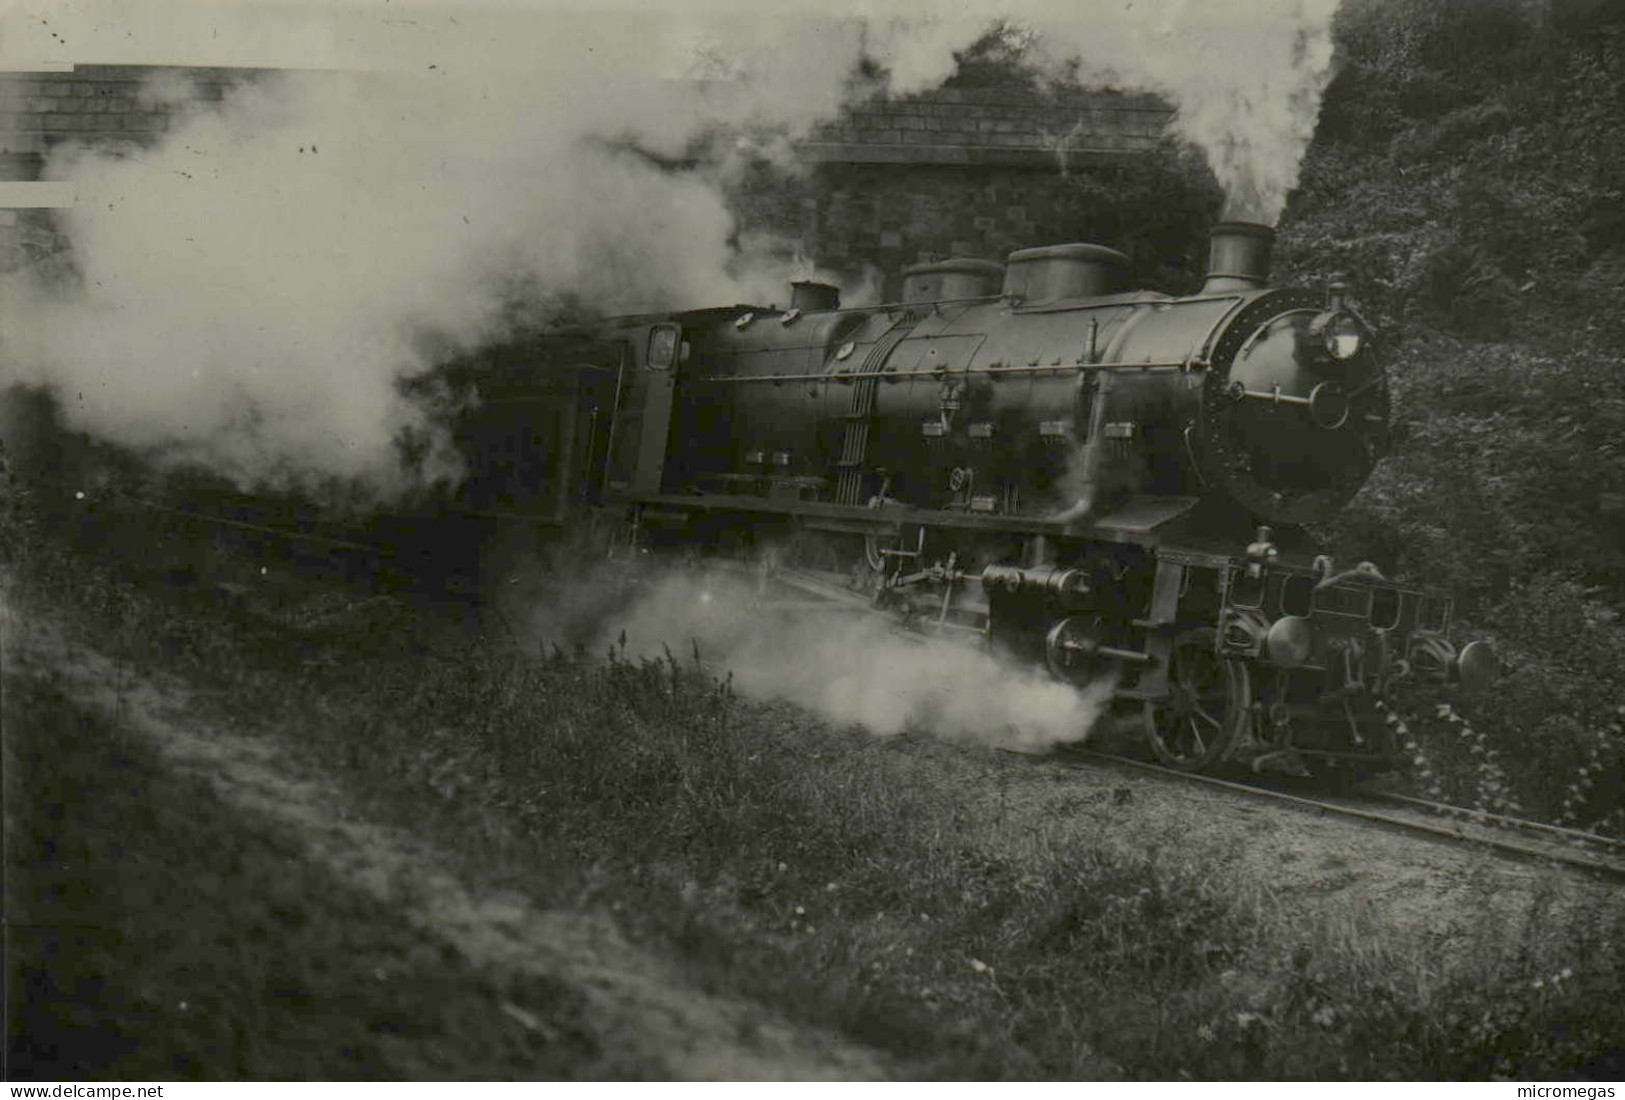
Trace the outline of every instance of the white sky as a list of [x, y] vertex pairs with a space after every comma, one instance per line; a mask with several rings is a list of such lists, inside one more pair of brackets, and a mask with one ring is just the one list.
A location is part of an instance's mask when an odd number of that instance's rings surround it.
[[469, 25], [481, 25], [483, 34], [505, 34], [493, 27], [537, 29], [578, 18], [624, 20], [630, 25], [681, 25], [698, 19], [810, 20], [853, 15], [881, 20], [902, 18], [914, 23], [990, 22], [1006, 11], [1039, 24], [1070, 24], [1080, 27], [1153, 11], [1164, 22], [1250, 25], [1268, 17], [1281, 0], [1069, 0], [617, 0], [0, 0], [0, 68], [27, 67], [41, 63], [116, 63], [308, 68], [374, 68], [398, 51], [416, 60], [442, 35], [470, 37]]
[[370, 68], [424, 56], [435, 41], [451, 35], [477, 45], [479, 35], [506, 35], [503, 30], [567, 24], [572, 18], [624, 19], [629, 26], [687, 22], [695, 17], [804, 18], [819, 15], [911, 15], [933, 11], [964, 18], [964, 7], [941, 0], [844, 0], [815, 5], [795, 0], [35, 0], [8, 0], [0, 4], [0, 67], [25, 68], [38, 63], [124, 63], [337, 69]]
[[0, 58], [9, 66], [37, 62], [162, 64], [318, 68], [372, 67], [379, 45], [405, 48], [444, 31], [459, 12], [473, 5], [440, 3], [406, 5], [387, 0], [364, 3], [306, 3], [289, 0], [209, 0], [205, 3], [170, 0], [17, 0], [0, 15]]

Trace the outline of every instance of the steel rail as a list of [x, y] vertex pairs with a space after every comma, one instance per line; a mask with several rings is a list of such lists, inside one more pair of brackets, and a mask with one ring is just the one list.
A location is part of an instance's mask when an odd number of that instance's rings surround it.
[[114, 495], [152, 511], [181, 517], [201, 523], [268, 534], [291, 540], [319, 544], [341, 549], [360, 551], [380, 556], [384, 551], [379, 546], [280, 527], [257, 524], [193, 510], [165, 505], [116, 489]]
[[1625, 840], [1601, 835], [1578, 829], [1451, 805], [1386, 791], [1371, 792], [1372, 797], [1417, 807], [1440, 815], [1461, 817], [1481, 823], [1545, 833], [1573, 839], [1577, 841], [1625, 850]]
[[[1338, 803], [1294, 795], [1271, 788], [1202, 774], [1180, 771], [1122, 756], [1086, 749], [1072, 749], [1071, 754], [1151, 773], [1285, 803], [1301, 809], [1334, 814], [1461, 844], [1471, 844], [1531, 860], [1563, 863], [1625, 882], [1625, 864], [1596, 859], [1578, 852], [1549, 849], [1515, 842], [1507, 839], [1465, 833], [1459, 830]], [[1081, 768], [1084, 764], [1064, 761], [1056, 761], [1070, 768]]]
[[207, 525], [221, 526], [277, 536], [289, 540], [323, 545], [339, 550], [359, 551], [382, 557], [387, 555], [386, 548], [378, 544], [345, 539], [279, 526], [260, 524], [213, 514], [195, 509], [163, 504], [122, 488], [114, 488], [88, 494], [81, 489], [75, 490], [71, 483], [58, 476], [29, 478], [29, 484], [48, 483], [65, 497], [77, 493], [78, 499], [86, 505], [95, 505], [99, 500], [118, 500], [152, 512], [165, 514]]

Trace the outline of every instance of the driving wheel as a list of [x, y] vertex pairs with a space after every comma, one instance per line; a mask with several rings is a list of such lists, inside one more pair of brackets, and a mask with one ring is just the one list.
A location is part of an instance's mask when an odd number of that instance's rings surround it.
[[1149, 744], [1160, 764], [1185, 771], [1199, 771], [1219, 762], [1241, 734], [1250, 716], [1250, 679], [1243, 661], [1223, 658], [1216, 653], [1216, 634], [1213, 628], [1203, 627], [1185, 631], [1175, 638], [1170, 659], [1168, 696], [1145, 703], [1145, 720]]

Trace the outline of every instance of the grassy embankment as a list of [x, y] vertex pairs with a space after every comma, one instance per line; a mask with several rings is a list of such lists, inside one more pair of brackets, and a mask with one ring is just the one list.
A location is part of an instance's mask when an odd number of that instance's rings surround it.
[[[1087, 848], [989, 812], [985, 788], [1022, 761], [836, 731], [745, 702], [685, 661], [518, 650], [508, 637], [452, 634], [400, 599], [331, 595], [260, 615], [149, 584], [164, 568], [153, 552], [123, 580], [102, 563], [52, 547], [14, 564], [17, 597], [124, 649], [129, 662], [185, 675], [210, 718], [276, 736], [295, 756], [353, 791], [356, 810], [428, 836], [480, 885], [519, 890], [540, 904], [612, 911], [631, 933], [682, 958], [697, 984], [752, 995], [792, 1018], [833, 1029], [892, 1054], [904, 1074], [958, 1077], [1307, 1077], [1558, 1076], [1614, 1067], [1625, 1031], [1618, 908], [1518, 930], [1484, 928], [1474, 970], [1449, 974], [1359, 922], [1296, 924], [1262, 886], [1220, 881], [1175, 845], [1150, 850], [1118, 840]], [[492, 1020], [501, 981], [438, 956], [398, 922], [297, 861], [293, 850], [163, 770], [108, 722], [83, 716], [45, 687], [15, 697], [7, 773], [14, 824], [7, 910], [41, 929], [13, 940], [13, 1013], [32, 1047], [72, 1056], [35, 1072], [124, 1076], [483, 1075], [617, 1072], [586, 1036], [537, 1056]], [[376, 980], [377, 967], [405, 966], [404, 989]], [[557, 1029], [571, 1036], [569, 996], [559, 996]]]
[[[358, 1079], [637, 1075], [582, 1027], [578, 994], [560, 986], [481, 971], [379, 903], [305, 859], [301, 839], [244, 819], [198, 779], [179, 776], [109, 716], [87, 711], [51, 684], [11, 678], [5, 690], [9, 1024], [7, 1074], [10, 1079]], [[535, 1027], [547, 1026], [554, 1041], [535, 1042]]]

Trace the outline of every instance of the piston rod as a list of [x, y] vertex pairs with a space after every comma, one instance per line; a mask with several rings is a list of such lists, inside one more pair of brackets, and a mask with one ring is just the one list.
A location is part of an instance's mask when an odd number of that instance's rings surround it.
[[1093, 657], [1102, 657], [1134, 664], [1146, 664], [1151, 662], [1151, 656], [1143, 652], [1128, 650], [1102, 645], [1085, 640], [1067, 640], [1059, 643], [1060, 648]]

